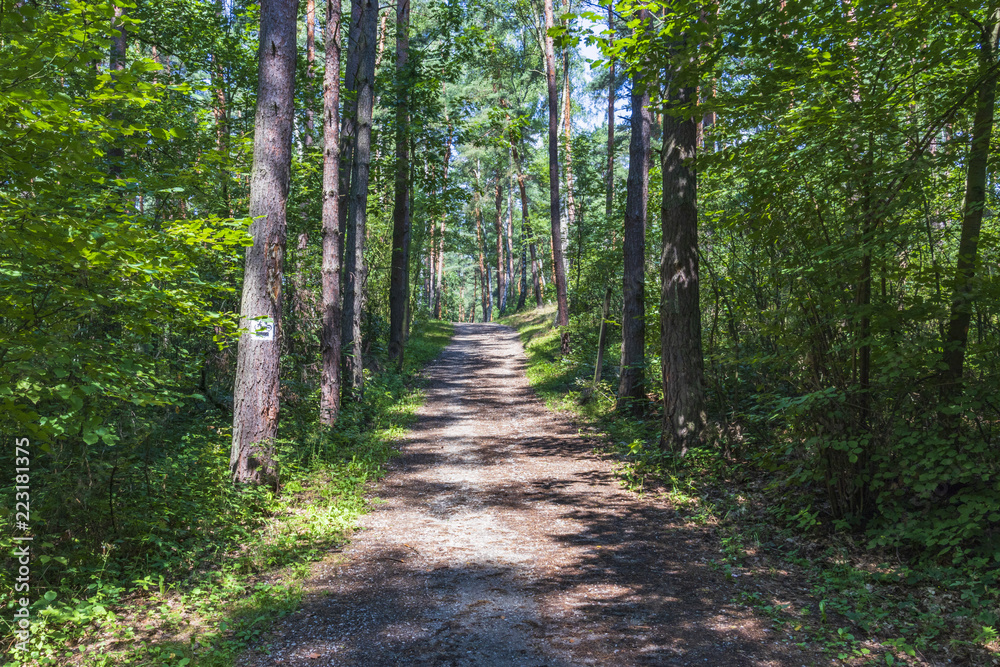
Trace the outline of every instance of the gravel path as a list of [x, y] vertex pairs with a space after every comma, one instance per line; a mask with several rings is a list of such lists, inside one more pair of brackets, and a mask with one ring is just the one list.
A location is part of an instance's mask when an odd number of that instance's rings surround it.
[[546, 409], [527, 385], [523, 349], [514, 330], [492, 324], [456, 324], [453, 342], [427, 371], [427, 399], [378, 493], [385, 503], [376, 505], [338, 564], [317, 568], [301, 610], [279, 623], [269, 642], [242, 657], [239, 664], [254, 667], [269, 665], [442, 665], [552, 667], [571, 665], [825, 665], [775, 634], [767, 620], [732, 602], [732, 584], [707, 563], [718, 556], [707, 530], [684, 523], [665, 502], [624, 491], [613, 479], [610, 462], [592, 453], [594, 443], [580, 437], [573, 426]]

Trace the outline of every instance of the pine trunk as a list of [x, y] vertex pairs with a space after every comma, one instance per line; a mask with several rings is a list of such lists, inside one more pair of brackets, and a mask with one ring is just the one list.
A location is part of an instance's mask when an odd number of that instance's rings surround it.
[[995, 2], [990, 5], [989, 19], [982, 30], [980, 38], [980, 77], [968, 159], [965, 199], [957, 262], [953, 287], [950, 319], [943, 344], [946, 369], [943, 380], [943, 393], [946, 398], [953, 398], [962, 390], [965, 356], [974, 301], [973, 287], [976, 277], [978, 258], [978, 246], [986, 199], [989, 154], [994, 121], [997, 80], [997, 52], [1000, 33], [1000, 9]]
[[475, 172], [476, 184], [476, 189], [474, 201], [474, 211], [476, 230], [477, 247], [479, 263], [479, 272], [483, 318], [483, 322], [490, 322], [490, 316], [489, 300], [491, 299], [489, 285], [488, 272], [485, 257], [485, 243], [483, 229], [481, 203], [480, 176], [477, 160], [477, 168]]
[[[608, 94], [608, 111], [607, 120], [608, 126], [607, 149], [607, 162], [606, 217], [610, 222], [613, 212], [614, 170], [614, 143], [615, 121], [615, 74], [616, 65], [614, 57], [610, 59]], [[613, 17], [613, 3], [608, 6], [608, 31], [613, 31], [614, 24]], [[613, 46], [613, 35], [610, 39]]]
[[506, 308], [507, 285], [504, 279], [504, 252], [502, 210], [502, 177], [498, 170], [496, 177], [495, 195], [496, 215], [496, 222], [495, 226], [496, 232], [497, 268], [497, 299], [499, 314], [502, 316]]
[[[644, 286], [646, 214], [647, 216], [651, 117], [649, 109], [650, 95], [641, 70], [633, 75], [631, 103], [632, 108], [630, 149], [623, 245], [623, 300], [621, 368], [617, 408], [637, 415], [645, 409], [645, 357], [644, 353], [645, 333]], [[644, 23], [648, 22], [649, 11], [641, 10], [639, 16]]]
[[566, 277], [562, 246], [560, 240], [562, 236], [560, 213], [558, 133], [558, 94], [555, 73], [555, 63], [553, 37], [548, 32], [554, 28], [554, 21], [552, 0], [544, 0], [544, 23], [545, 33], [543, 37], [547, 87], [549, 125], [548, 130], [549, 177], [550, 195], [550, 215], [553, 244], [553, 270], [557, 301], [557, 326], [561, 328], [561, 354], [568, 354], [570, 348], [569, 333], [567, 329], [569, 322]]
[[699, 435], [704, 421], [702, 412], [703, 394], [703, 365], [699, 295], [698, 243], [695, 160], [697, 124], [690, 116], [679, 118], [678, 113], [691, 106], [695, 92], [692, 86], [671, 91], [668, 99], [669, 109], [664, 116], [663, 145], [661, 156], [663, 187], [661, 220], [663, 233], [661, 261], [661, 363], [664, 404], [662, 437], [664, 446], [677, 449], [683, 453]]
[[[348, 81], [354, 84], [350, 88], [354, 101], [354, 146], [351, 167], [351, 178], [344, 258], [344, 302], [342, 336], [345, 353], [342, 358], [344, 386], [357, 401], [363, 395], [363, 370], [361, 324], [365, 270], [364, 263], [364, 249], [370, 164], [372, 119], [374, 96], [374, 77], [378, 24], [378, 0], [353, 0], [349, 40], [348, 67], [355, 63], [357, 68], [353, 73], [348, 72]], [[352, 49], [357, 51], [357, 56], [352, 56]]]
[[407, 65], [409, 45], [408, 36], [410, 17], [410, 0], [397, 0], [396, 50], [396, 141], [395, 189], [393, 215], [393, 242], [391, 259], [389, 303], [390, 311], [390, 330], [388, 350], [389, 358], [401, 369], [403, 363], [404, 345], [405, 312], [408, 299], [409, 275], [409, 255], [411, 215], [409, 193], [409, 123]]
[[305, 97], [306, 115], [306, 123], [304, 143], [307, 148], [313, 145], [315, 128], [314, 124], [313, 91], [312, 83], [315, 76], [315, 0], [306, 0], [306, 48], [307, 66], [306, 70], [307, 80], [307, 89]]
[[339, 112], [341, 45], [341, 0], [327, 0], [327, 11], [325, 37], [323, 193], [322, 200], [322, 258], [321, 273], [322, 323], [320, 337], [322, 371], [321, 376], [320, 420], [324, 425], [333, 426], [339, 413], [341, 385], [340, 373], [342, 300], [341, 289], [341, 251], [339, 174], [340, 160], [340, 131]]
[[[241, 306], [241, 326], [258, 333], [245, 333], [240, 337], [234, 395], [234, 419], [230, 469], [235, 482], [277, 485], [277, 468], [273, 454], [274, 439], [277, 432], [279, 404], [279, 345], [283, 262], [286, 239], [286, 203], [289, 190], [296, 53], [296, 29], [298, 0], [264, 0], [261, 5], [259, 65], [253, 160], [249, 200], [249, 216], [255, 219], [250, 229], [254, 244], [247, 249]], [[271, 327], [269, 333], [260, 333], [265, 324], [255, 318], [269, 318]]]

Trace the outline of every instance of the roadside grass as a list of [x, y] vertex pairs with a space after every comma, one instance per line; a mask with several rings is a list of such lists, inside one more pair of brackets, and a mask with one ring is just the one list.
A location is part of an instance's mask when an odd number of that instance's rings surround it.
[[[326, 432], [316, 429], [311, 407], [290, 408], [284, 417], [278, 449], [283, 484], [277, 495], [266, 489], [238, 489], [228, 482], [229, 426], [211, 413], [197, 414], [188, 422], [183, 445], [174, 458], [158, 461], [149, 474], [169, 498], [141, 535], [118, 535], [88, 560], [81, 557], [67, 540], [39, 541], [39, 581], [32, 580], [31, 640], [29, 653], [12, 652], [12, 599], [3, 618], [7, 667], [42, 665], [83, 665], [97, 667], [154, 665], [228, 667], [246, 646], [264, 634], [275, 620], [297, 609], [313, 563], [337, 552], [349, 539], [360, 515], [369, 509], [371, 483], [383, 476], [386, 462], [397, 454], [395, 443], [413, 419], [422, 400], [417, 373], [440, 353], [452, 336], [452, 325], [438, 321], [418, 321], [409, 341], [403, 372], [385, 371], [368, 378], [364, 402], [345, 405], [336, 427]], [[147, 543], [141, 559], [131, 554], [133, 540]], [[118, 525], [128, 525], [127, 509], [119, 508]]]
[[997, 633], [1000, 596], [996, 587], [974, 570], [923, 564], [905, 554], [868, 549], [863, 538], [819, 526], [815, 513], [796, 504], [793, 490], [778, 487], [764, 464], [754, 459], [737, 461], [729, 456], [725, 433], [716, 433], [705, 447], [692, 449], [684, 459], [659, 451], [659, 417], [653, 404], [647, 419], [626, 419], [614, 412], [614, 388], [606, 379], [598, 384], [591, 400], [581, 402], [593, 374], [593, 358], [588, 363], [578, 352], [566, 359], [559, 358], [559, 337], [554, 328], [554, 307], [513, 314], [499, 321], [518, 330], [528, 358], [527, 374], [532, 387], [551, 409], [570, 411], [584, 430], [605, 436], [604, 453], [616, 459], [616, 474], [623, 485], [636, 492], [664, 495], [690, 523], [712, 526], [721, 547], [714, 566], [733, 578], [740, 602], [752, 606], [771, 619], [775, 630], [790, 641], [821, 648], [835, 665], [900, 665], [955, 664], [1000, 665], [1000, 638]]

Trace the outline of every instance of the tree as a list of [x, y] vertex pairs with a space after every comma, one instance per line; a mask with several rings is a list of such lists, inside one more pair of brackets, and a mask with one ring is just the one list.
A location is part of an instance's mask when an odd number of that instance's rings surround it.
[[249, 211], [254, 220], [250, 229], [254, 244], [247, 249], [241, 305], [241, 325], [249, 330], [240, 337], [234, 395], [234, 418], [230, 468], [234, 481], [276, 485], [278, 472], [273, 456], [273, 447], [278, 425], [279, 395], [279, 347], [282, 279], [286, 234], [285, 208], [289, 190], [295, 66], [297, 50], [296, 31], [298, 0], [264, 0], [261, 5], [258, 60], [259, 64], [253, 162], [251, 177]]
[[378, 24], [378, 0], [352, 0], [352, 13], [349, 34], [347, 84], [352, 96], [353, 141], [344, 258], [344, 301], [342, 335], [343, 347], [347, 350], [343, 357], [343, 379], [353, 398], [360, 401], [363, 391], [363, 354], [361, 326], [363, 299], [365, 231], [370, 170], [372, 118], [374, 99], [374, 80]]
[[495, 207], [496, 215], [495, 220], [496, 242], [497, 276], [497, 301], [499, 313], [503, 315], [506, 309], [508, 285], [504, 275], [505, 259], [504, 254], [505, 246], [504, 242], [502, 208], [502, 187], [503, 179], [499, 167], [495, 174]]
[[986, 202], [988, 164], [994, 120], [997, 83], [997, 53], [1000, 34], [1000, 6], [994, 2], [989, 6], [987, 22], [979, 27], [979, 71], [976, 89], [976, 100], [969, 152], [964, 203], [956, 269], [954, 276], [950, 316], [946, 335], [943, 341], [944, 361], [947, 367], [943, 374], [943, 384], [947, 398], [953, 398], [961, 388], [968, 336], [974, 301], [973, 290], [977, 269], [979, 241]]
[[[606, 199], [605, 206], [607, 221], [611, 220], [613, 212], [614, 178], [614, 148], [615, 116], [616, 66], [616, 59], [613, 55], [609, 57], [608, 107], [607, 116], [607, 146]], [[608, 30], [612, 32], [608, 42], [608, 50], [613, 49], [614, 13], [613, 9], [614, 3], [608, 3]]]
[[409, 47], [410, 0], [398, 0], [396, 23], [396, 140], [395, 190], [393, 214], [393, 239], [390, 275], [390, 316], [389, 357], [401, 368], [403, 363], [406, 311], [408, 302], [409, 274], [409, 254], [411, 217], [409, 175], [410, 171], [409, 156], [409, 123], [407, 62]]
[[340, 127], [339, 112], [341, 45], [341, 0], [327, 0], [325, 36], [324, 111], [323, 119], [324, 135], [322, 213], [322, 246], [321, 293], [322, 327], [320, 335], [321, 351], [321, 389], [320, 420], [324, 425], [333, 426], [339, 412], [341, 387], [340, 369], [341, 365], [341, 323], [342, 313], [341, 274], [342, 242], [340, 228]]
[[[638, 414], [644, 410], [645, 392], [644, 370], [645, 366], [645, 235], [648, 195], [651, 115], [649, 109], [648, 71], [639, 63], [633, 65], [632, 77], [630, 154], [623, 242], [623, 294], [621, 367], [617, 408]], [[642, 30], [649, 19], [649, 11], [644, 9], [639, 12], [640, 23], [635, 30]]]
[[[511, 143], [513, 161], [517, 172], [517, 178], [522, 215], [521, 226], [521, 282], [519, 299], [517, 306], [518, 310], [524, 307], [528, 289], [527, 285], [526, 246], [530, 245], [531, 255], [531, 283], [537, 307], [541, 305], [541, 292], [538, 281], [538, 271], [535, 257], [536, 251], [533, 238], [530, 234], [529, 217], [529, 202], [526, 188], [525, 175], [522, 167], [519, 153], [516, 144]], [[517, 136], [520, 138], [520, 131]]]
[[[661, 372], [664, 401], [662, 443], [682, 452], [699, 436], [703, 423], [703, 363], [699, 282], [698, 221], [695, 159], [697, 140], [697, 123], [692, 116], [696, 90], [692, 82], [692, 72], [676, 66], [668, 74], [666, 100], [663, 124], [663, 146], [661, 154], [662, 188], [661, 225], [662, 229], [660, 321], [661, 329]], [[678, 53], [675, 61], [683, 61]]]
[[545, 33], [543, 37], [549, 123], [548, 134], [550, 207], [550, 215], [552, 236], [553, 270], [557, 300], [557, 313], [556, 324], [560, 327], [561, 347], [562, 354], [568, 354], [570, 347], [569, 332], [567, 328], [569, 323], [567, 285], [562, 245], [559, 240], [562, 238], [560, 212], [558, 130], [558, 95], [555, 72], [555, 63], [553, 37], [550, 32], [554, 27], [554, 21], [552, 0], [544, 0], [544, 25]]

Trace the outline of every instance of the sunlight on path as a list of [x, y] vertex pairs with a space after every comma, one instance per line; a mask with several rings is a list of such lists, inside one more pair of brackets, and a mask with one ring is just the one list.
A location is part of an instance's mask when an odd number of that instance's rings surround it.
[[241, 665], [524, 665], [797, 665], [827, 664], [775, 636], [767, 621], [730, 602], [733, 595], [722, 575], [707, 565], [714, 554], [707, 532], [679, 521], [668, 505], [624, 491], [613, 479], [609, 462], [592, 453], [593, 445], [539, 403], [526, 382], [524, 354], [515, 332], [495, 324], [456, 324], [452, 343], [428, 371], [427, 400], [378, 494], [385, 501], [361, 522], [364, 528], [344, 554], [348, 562], [317, 571], [302, 610], [279, 625], [269, 643], [243, 659]]

